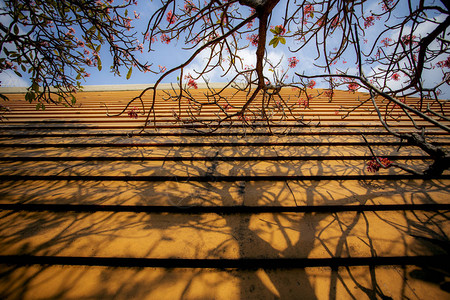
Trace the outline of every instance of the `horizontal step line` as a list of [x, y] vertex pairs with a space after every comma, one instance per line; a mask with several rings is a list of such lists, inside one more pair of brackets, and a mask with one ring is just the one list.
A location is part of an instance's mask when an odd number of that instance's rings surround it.
[[153, 206], [131, 205], [95, 205], [91, 204], [87, 205], [77, 204], [0, 204], [0, 210], [17, 211], [44, 212], [123, 212], [146, 213], [169, 213], [202, 214], [206, 213], [223, 214], [246, 214], [269, 213], [286, 213], [290, 212], [299, 213], [324, 213], [345, 212], [390, 211], [443, 211], [450, 210], [450, 203], [446, 204], [431, 203], [429, 204], [393, 204], [385, 205], [381, 204], [377, 205], [366, 204], [356, 205], [328, 205], [306, 206], [201, 206], [197, 205], [191, 206]]
[[[1, 126], [0, 128], [3, 130], [56, 130], [54, 129], [63, 130], [74, 129], [78, 130], [83, 129], [83, 130], [92, 129], [121, 129], [125, 130], [138, 129], [142, 129], [144, 125], [136, 125], [124, 126], [121, 124], [116, 126], [110, 125], [93, 125], [89, 124], [74, 126], [70, 125], [66, 126], [23, 126], [19, 125], [15, 126]], [[337, 128], [362, 128], [366, 129], [367, 126], [363, 126], [360, 124], [352, 124], [320, 124], [319, 126], [313, 125], [291, 125], [287, 124], [283, 125], [270, 125], [271, 128], [330, 128], [328, 127]], [[211, 130], [218, 128], [215, 126], [194, 126], [196, 127], [188, 126], [164, 125], [160, 125], [154, 126], [150, 125], [145, 128], [152, 129], [188, 129], [192, 130], [196, 129]], [[249, 129], [256, 128], [266, 128], [269, 126], [250, 126], [235, 125], [231, 126], [220, 126], [219, 129], [240, 128], [245, 128]], [[391, 128], [409, 128], [414, 129], [413, 125], [410, 124], [406, 125], [390, 125]], [[385, 128], [380, 124], [370, 124], [370, 128]], [[424, 125], [420, 127], [431, 128], [436, 128], [432, 125]]]
[[[109, 162], [112, 161], [116, 162], [125, 161], [316, 161], [339, 160], [366, 160], [371, 159], [372, 156], [356, 156], [335, 155], [331, 156], [256, 156], [252, 157], [246, 156], [239, 156], [235, 157], [231, 156], [221, 157], [206, 156], [188, 157], [166, 157], [168, 156], [151, 157], [147, 156], [139, 157], [126, 156], [122, 157], [92, 157], [94, 156], [86, 157], [23, 157], [25, 156], [17, 157], [0, 157], [0, 161], [7, 162], [15, 161], [32, 162], [49, 161], [47, 162], [70, 161], [105, 161]], [[426, 160], [431, 158], [427, 156], [416, 155], [402, 156], [387, 156], [383, 155], [383, 157], [393, 160]]]
[[[241, 132], [215, 133], [180, 132], [156, 133], [152, 133], [146, 132], [138, 134], [126, 133], [50, 133], [20, 134], [22, 133], [14, 134], [0, 134], [0, 138], [14, 138], [21, 139], [19, 138], [64, 137], [134, 137], [132, 136], [141, 137], [215, 137], [217, 136], [222, 137], [227, 137], [234, 136], [232, 137], [251, 136], [277, 136], [281, 137], [286, 136], [312, 136], [316, 135], [321, 136], [327, 135], [334, 136], [361, 136], [362, 133], [367, 136], [371, 135], [378, 136], [391, 136], [391, 133], [379, 131], [367, 132], [356, 131], [350, 132], [340, 132], [318, 131], [316, 132], [292, 132], [281, 134], [282, 135], [271, 134], [267, 132], [260, 133], [252, 132], [244, 134]], [[433, 135], [449, 135], [445, 132], [427, 132], [428, 136]]]
[[367, 257], [305, 258], [266, 258], [218, 259], [190, 259], [168, 258], [131, 258], [109, 257], [87, 257], [65, 256], [43, 256], [21, 255], [0, 255], [0, 263], [11, 265], [69, 265], [92, 266], [123, 267], [186, 268], [215, 268], [224, 269], [228, 268], [249, 269], [286, 269], [310, 267], [329, 267], [352, 266], [372, 266], [395, 265], [430, 265], [449, 266], [449, 255], [419, 256]]
[[[165, 142], [143, 143], [39, 143], [41, 144], [33, 143], [0, 143], [0, 148], [63, 148], [67, 147], [80, 148], [96, 148], [103, 147], [107, 148], [138, 147], [236, 147], [240, 146], [247, 147], [255, 146], [256, 147], [279, 146], [289, 146], [293, 147], [304, 146], [367, 146], [365, 142], [320, 142], [313, 141], [309, 142], [182, 142], [184, 143], [176, 142]], [[370, 142], [370, 146], [408, 146], [408, 143], [396, 142]], [[439, 143], [433, 143], [431, 144], [439, 145]]]
[[208, 176], [130, 176], [126, 175], [122, 176], [114, 176], [100, 175], [96, 176], [84, 175], [0, 175], [0, 180], [5, 181], [15, 181], [19, 180], [24, 181], [36, 181], [40, 180], [47, 181], [53, 181], [57, 180], [62, 181], [137, 181], [160, 182], [168, 181], [169, 182], [223, 182], [254, 181], [288, 181], [296, 180], [300, 181], [343, 180], [387, 180], [420, 179], [450, 179], [450, 175], [429, 176], [402, 174], [396, 175], [309, 175], [290, 175], [268, 176]]

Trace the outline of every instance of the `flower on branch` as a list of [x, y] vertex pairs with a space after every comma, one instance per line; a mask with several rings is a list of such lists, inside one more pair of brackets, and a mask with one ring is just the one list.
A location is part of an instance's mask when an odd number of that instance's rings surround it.
[[186, 2], [185, 0], [184, 8], [185, 12], [189, 15], [190, 15], [192, 11], [196, 11], [197, 9], [193, 3], [192, 1], [188, 0]]
[[415, 41], [417, 37], [414, 35], [405, 35], [402, 37], [402, 41], [406, 46], [418, 44], [418, 43], [419, 42]]
[[374, 24], [375, 19], [374, 16], [368, 16], [370, 17], [365, 18], [364, 23], [365, 28], [367, 28], [373, 26]]
[[441, 68], [450, 68], [450, 56], [448, 56], [446, 60], [441, 61], [437, 63], [437, 66]]
[[164, 66], [158, 65], [159, 69], [160, 69], [160, 73], [162, 73], [166, 72], [166, 67]]
[[314, 80], [312, 80], [308, 82], [307, 87], [311, 89], [313, 89], [315, 87], [316, 83]]
[[385, 39], [381, 40], [381, 42], [385, 47], [389, 46], [392, 41], [392, 39], [390, 38], [383, 38]]
[[138, 117], [139, 109], [138, 109], [135, 107], [134, 107], [128, 112], [128, 116], [131, 118], [137, 119]]
[[247, 40], [249, 40], [254, 47], [258, 46], [259, 39], [259, 35], [257, 34], [253, 34], [251, 35], [247, 35]]
[[131, 19], [124, 19], [124, 24], [125, 28], [129, 31], [131, 30]]
[[298, 102], [299, 107], [300, 106], [304, 106], [304, 108], [308, 108], [309, 106], [309, 100], [307, 99], [300, 98]]
[[304, 17], [308, 18], [309, 17], [313, 18], [314, 16], [313, 11], [314, 13], [314, 6], [312, 4], [308, 4], [306, 5], [305, 5], [303, 9], [303, 13]]
[[143, 53], [143, 45], [141, 42], [136, 48], [136, 50], [141, 51], [139, 52]]
[[324, 95], [329, 98], [330, 98], [334, 95], [334, 91], [332, 90], [328, 90], [324, 92]]
[[167, 13], [166, 18], [169, 23], [169, 24], [173, 24], [177, 21], [177, 17], [173, 14], [172, 10], [171, 10]]
[[189, 73], [188, 75], [185, 76], [185, 79], [188, 79], [188, 84], [187, 82], [188, 87], [196, 89], [198, 88], [198, 86], [196, 82]]
[[288, 64], [290, 68], [292, 68], [296, 67], [297, 63], [298, 65], [299, 60], [295, 57], [290, 57], [292, 58], [288, 58]]
[[75, 31], [72, 27], [69, 27], [69, 29], [67, 33], [65, 34], [68, 36], [74, 36], [72, 35], [76, 32]]
[[286, 28], [285, 30], [284, 26], [280, 25], [276, 25], [275, 27], [271, 26], [271, 32], [275, 34], [276, 35], [282, 36], [283, 35], [286, 33]]
[[392, 76], [392, 79], [396, 81], [398, 81], [400, 79], [400, 75], [398, 73], [394, 73]]
[[355, 92], [360, 88], [359, 84], [358, 84], [355, 82], [350, 82], [352, 83], [348, 84], [348, 87], [349, 91], [354, 92]]
[[170, 39], [166, 34], [162, 34], [160, 38], [161, 38], [161, 42], [164, 43], [169, 44], [171, 40]]
[[[373, 157], [367, 164], [367, 170], [370, 172], [376, 173], [381, 167], [385, 168], [389, 168], [390, 167], [392, 163], [389, 159], [385, 158], [378, 158], [378, 160], [377, 162], [377, 158]], [[381, 166], [379, 162], [381, 162], [382, 165]]]
[[394, 0], [383, 0], [382, 9], [384, 11], [388, 11], [392, 9], [393, 7]]

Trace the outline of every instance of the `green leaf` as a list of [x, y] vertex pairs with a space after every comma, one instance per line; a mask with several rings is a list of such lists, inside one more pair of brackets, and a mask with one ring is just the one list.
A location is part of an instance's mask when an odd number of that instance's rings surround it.
[[39, 84], [38, 86], [37, 82], [33, 82], [33, 83], [31, 88], [37, 93], [39, 93]]
[[126, 77], [127, 81], [131, 76], [132, 72], [132, 67], [129, 68], [131, 69], [129, 69], [127, 74]]
[[81, 79], [81, 75], [79, 72], [76, 77], [76, 80], [80, 80]]
[[279, 43], [279, 39], [276, 39], [275, 43], [274, 43], [273, 47], [276, 48]]
[[282, 44], [286, 44], [286, 41], [284, 37], [280, 37], [279, 40]]
[[270, 29], [270, 30], [273, 34], [277, 34], [277, 33], [274, 29]]
[[17, 76], [22, 77], [22, 74], [19, 72], [15, 70], [14, 71], [14, 72]]
[[14, 34], [17, 35], [19, 34], [19, 26], [18, 28], [17, 24], [15, 24], [13, 30], [14, 30]]
[[97, 59], [97, 66], [99, 71], [103, 70], [102, 69], [102, 64], [99, 56]]
[[27, 92], [25, 96], [25, 100], [31, 103], [35, 98], [35, 93], [31, 91]]
[[270, 42], [269, 45], [272, 45], [274, 49], [275, 48], [276, 48], [280, 40], [280, 37], [276, 36], [278, 37], [274, 37]]
[[101, 48], [101, 44], [99, 44], [96, 48], [95, 50], [98, 54], [100, 52]]
[[71, 104], [74, 105], [75, 105], [76, 101], [76, 99], [74, 95], [72, 93], [71, 96], [72, 100], [71, 98]]
[[127, 17], [128, 13], [128, 12], [127, 8], [124, 13], [125, 17]]
[[39, 101], [36, 105], [35, 109], [37, 110], [41, 109], [40, 108], [41, 103]]
[[26, 67], [23, 65], [21, 65], [21, 68], [23, 72], [26, 72]]

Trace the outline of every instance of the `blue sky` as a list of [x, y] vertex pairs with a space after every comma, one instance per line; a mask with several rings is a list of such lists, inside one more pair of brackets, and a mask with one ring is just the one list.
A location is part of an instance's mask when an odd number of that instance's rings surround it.
[[[112, 60], [106, 49], [102, 49], [101, 54], [103, 69], [100, 73], [95, 67], [86, 69], [92, 75], [82, 84], [87, 85], [122, 84], [152, 84], [157, 80], [158, 76], [151, 73], [139, 73], [136, 69], [129, 80], [125, 79], [126, 70], [122, 71], [122, 77], [116, 76], [109, 72], [109, 66]], [[288, 39], [286, 46], [279, 44], [275, 50], [270, 45], [267, 49], [268, 59], [276, 64], [281, 59], [280, 69], [289, 70], [287, 66], [287, 58], [294, 56], [301, 61], [294, 70], [299, 73], [311, 74], [314, 66], [316, 54], [314, 45], [296, 53], [290, 53], [289, 48], [299, 47], [292, 39]], [[159, 42], [155, 43], [155, 51], [142, 54], [141, 61], [150, 61], [156, 67], [160, 65], [165, 66], [169, 69], [183, 62], [192, 51], [181, 51], [183, 44], [180, 42], [167, 45]], [[140, 18], [132, 23], [138, 33], [143, 32], [147, 24], [146, 22], [159, 5], [158, 1], [139, 1], [136, 11], [140, 14]], [[27, 86], [29, 82], [26, 77], [20, 78], [11, 71], [4, 71], [0, 76], [3, 86]], [[344, 70], [348, 70], [349, 74], [356, 74], [355, 56], [350, 50], [335, 67]], [[255, 65], [255, 47], [251, 45], [240, 53], [245, 65]], [[274, 10], [271, 25], [275, 26], [282, 23], [282, 17], [284, 13], [285, 1], [282, 0]], [[443, 77], [440, 68], [426, 72], [426, 84], [438, 81]], [[204, 64], [207, 54], [205, 53], [194, 60], [188, 68], [186, 73], [195, 69], [200, 69]], [[366, 36], [371, 37], [383, 30], [384, 22], [378, 22], [366, 30]], [[223, 78], [219, 69], [209, 74], [209, 81], [214, 82], [226, 82], [229, 78]], [[367, 15], [372, 11], [380, 10], [378, 1], [371, 1], [366, 7]], [[423, 37], [437, 25], [425, 24], [418, 29]], [[450, 99], [450, 87], [446, 85], [441, 88], [444, 98]], [[175, 74], [165, 79], [165, 83], [174, 82], [179, 74]], [[327, 39], [330, 48], [339, 44], [339, 40]], [[294, 78], [292, 70], [290, 70], [288, 81]], [[399, 86], [401, 82], [390, 82], [394, 86]], [[265, 72], [269, 78], [271, 72], [266, 68]], [[272, 39], [272, 33], [268, 34], [268, 40]], [[318, 87], [326, 87], [318, 82]], [[247, 44], [248, 40], [243, 39], [243, 43]], [[435, 16], [438, 20], [443, 16]], [[371, 73], [370, 68], [365, 71]], [[390, 34], [395, 38], [395, 33]], [[4, 22], [8, 20], [0, 20]]]

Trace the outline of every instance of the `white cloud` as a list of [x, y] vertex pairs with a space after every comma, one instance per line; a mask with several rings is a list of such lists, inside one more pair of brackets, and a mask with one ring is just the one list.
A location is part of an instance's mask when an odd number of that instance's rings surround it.
[[22, 78], [16, 75], [13, 71], [9, 70], [6, 70], [0, 73], [0, 86], [3, 87], [25, 87], [30, 86], [28, 82]]

